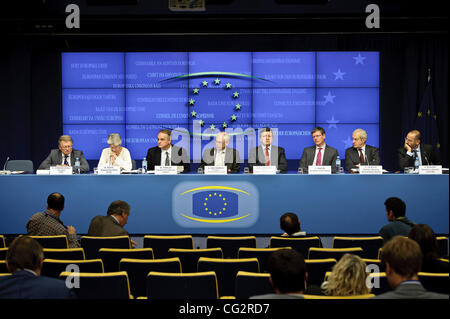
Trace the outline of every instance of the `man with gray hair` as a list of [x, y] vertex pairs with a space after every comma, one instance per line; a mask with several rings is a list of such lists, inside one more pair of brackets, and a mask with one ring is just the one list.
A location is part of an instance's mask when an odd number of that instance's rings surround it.
[[366, 144], [367, 138], [367, 132], [359, 127], [358, 129], [354, 130], [352, 136], [353, 142], [353, 146], [345, 150], [345, 164], [347, 172], [352, 172], [352, 168], [353, 169], [359, 168], [360, 165], [380, 165], [380, 161], [379, 152], [378, 148]]
[[73, 142], [72, 138], [68, 135], [62, 135], [58, 141], [58, 149], [52, 149], [50, 153], [46, 159], [41, 163], [38, 169], [42, 169], [47, 170], [52, 166], [70, 166], [74, 168], [76, 159], [78, 158], [80, 162], [80, 172], [83, 173], [89, 172], [90, 168], [88, 163], [85, 158], [82, 151], [73, 149]]
[[240, 158], [239, 153], [236, 149], [228, 147], [230, 136], [225, 132], [221, 132], [216, 135], [215, 140], [216, 144], [215, 148], [206, 149], [203, 154], [201, 163], [199, 167], [200, 168], [204, 169], [205, 166], [227, 166], [227, 173], [238, 173], [240, 170]]

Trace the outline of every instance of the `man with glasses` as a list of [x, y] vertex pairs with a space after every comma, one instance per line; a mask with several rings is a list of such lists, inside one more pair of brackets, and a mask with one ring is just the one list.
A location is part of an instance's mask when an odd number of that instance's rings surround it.
[[53, 149], [45, 160], [41, 164], [38, 169], [50, 169], [50, 166], [69, 166], [74, 167], [75, 165], [76, 158], [79, 158], [80, 162], [80, 172], [82, 173], [89, 172], [89, 165], [84, 156], [82, 151], [73, 149], [73, 142], [72, 138], [68, 135], [64, 135], [59, 138], [58, 143], [58, 149]]
[[313, 141], [315, 145], [304, 149], [301, 159], [299, 163], [299, 168], [307, 169], [310, 166], [332, 166], [332, 171], [335, 172], [336, 170], [336, 160], [338, 155], [338, 151], [334, 148], [330, 146], [325, 143], [325, 137], [326, 139], [325, 130], [321, 127], [315, 127], [312, 131], [312, 135]]

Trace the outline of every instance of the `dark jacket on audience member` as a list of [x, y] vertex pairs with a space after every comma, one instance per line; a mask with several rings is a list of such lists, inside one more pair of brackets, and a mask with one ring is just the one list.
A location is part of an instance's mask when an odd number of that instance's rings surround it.
[[114, 217], [108, 216], [99, 215], [94, 217], [91, 221], [88, 232], [88, 236], [103, 237], [116, 236], [120, 236], [129, 235], [127, 231], [122, 227]]
[[399, 217], [394, 221], [387, 224], [380, 229], [379, 234], [383, 237], [384, 243], [385, 243], [394, 237], [398, 235], [405, 236], [407, 237], [415, 223], [409, 220], [408, 218], [404, 217]]

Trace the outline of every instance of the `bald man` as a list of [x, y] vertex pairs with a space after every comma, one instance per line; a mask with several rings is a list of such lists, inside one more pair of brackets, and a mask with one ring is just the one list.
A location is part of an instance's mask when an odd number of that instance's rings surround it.
[[398, 150], [399, 169], [403, 170], [406, 167], [414, 167], [415, 158], [418, 157], [419, 161], [419, 165], [441, 165], [441, 161], [439, 158], [432, 145], [426, 144], [421, 144], [421, 133], [417, 130], [411, 130], [407, 135], [405, 139], [404, 146]]

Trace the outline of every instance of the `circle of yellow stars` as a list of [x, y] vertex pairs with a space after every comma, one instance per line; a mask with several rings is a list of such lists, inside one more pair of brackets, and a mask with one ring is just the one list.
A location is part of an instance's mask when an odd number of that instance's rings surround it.
[[[221, 213], [225, 213], [227, 204], [226, 199], [226, 198], [221, 195], [223, 194], [218, 193], [214, 192], [216, 193], [210, 194], [204, 199], [205, 212], [209, 214], [209, 215], [213, 215], [215, 216], [219, 215], [219, 216], [223, 214]], [[210, 211], [208, 207], [207, 206], [208, 200], [212, 200], [213, 198], [214, 197], [218, 197], [218, 198], [223, 200], [225, 202], [223, 203], [224, 207], [222, 209], [217, 212]]]

